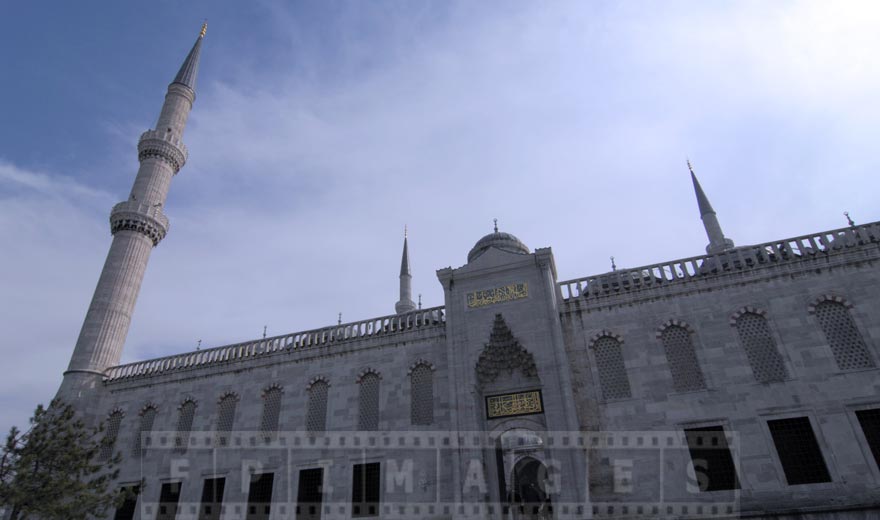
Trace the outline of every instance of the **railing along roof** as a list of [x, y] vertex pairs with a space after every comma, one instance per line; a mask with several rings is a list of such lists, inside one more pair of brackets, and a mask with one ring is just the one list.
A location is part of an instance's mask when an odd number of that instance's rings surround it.
[[880, 244], [880, 221], [864, 224], [737, 248], [715, 255], [703, 255], [633, 268], [621, 269], [603, 274], [563, 281], [557, 283], [561, 299], [568, 304], [586, 303], [608, 297], [699, 280], [709, 279], [736, 273], [801, 262], [847, 250]]
[[445, 327], [445, 308], [440, 306], [397, 315], [392, 315], [306, 331], [265, 338], [229, 345], [205, 349], [110, 367], [105, 372], [104, 381], [109, 382], [157, 375], [174, 371], [245, 360], [281, 352], [290, 352], [341, 343], [358, 339], [379, 337], [436, 327]]

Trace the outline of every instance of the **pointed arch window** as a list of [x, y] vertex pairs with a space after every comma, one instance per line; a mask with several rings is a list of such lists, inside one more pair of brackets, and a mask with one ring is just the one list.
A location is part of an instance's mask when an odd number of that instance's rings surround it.
[[826, 300], [815, 305], [814, 311], [818, 322], [827, 340], [836, 362], [840, 370], [850, 370], [875, 367], [875, 363], [862, 336], [858, 330], [846, 304], [832, 300]]
[[230, 434], [233, 428], [234, 421], [238, 400], [238, 396], [232, 393], [223, 396], [218, 403], [218, 413], [215, 431], [216, 435], [215, 441], [215, 445], [220, 446], [228, 446]]
[[185, 453], [189, 443], [189, 438], [193, 423], [196, 406], [195, 402], [191, 400], [187, 400], [180, 406], [177, 426], [177, 430], [175, 438], [175, 446], [174, 451], [178, 453]]
[[263, 408], [260, 431], [265, 435], [270, 435], [276, 433], [278, 429], [280, 413], [280, 405], [283, 392], [281, 388], [277, 386], [273, 386], [263, 391]]
[[149, 405], [140, 413], [140, 422], [138, 431], [135, 437], [132, 451], [134, 456], [140, 456], [145, 453], [150, 442], [149, 434], [152, 430], [157, 412], [157, 408], [153, 405]]
[[663, 345], [672, 377], [674, 390], [678, 392], [696, 391], [705, 389], [705, 382], [695, 351], [690, 332], [687, 328], [679, 325], [672, 325], [663, 329], [659, 336]]
[[108, 460], [112, 457], [114, 448], [119, 432], [124, 414], [121, 410], [115, 410], [109, 414], [106, 423], [105, 434], [102, 442], [100, 454], [100, 460], [104, 461]]
[[308, 432], [320, 432], [326, 430], [326, 420], [329, 385], [324, 379], [318, 379], [312, 383], [308, 390], [308, 399], [306, 425]]
[[778, 349], [765, 317], [757, 312], [747, 311], [738, 316], [735, 320], [735, 326], [756, 380], [760, 382], [775, 382], [784, 381], [789, 377], [783, 358]]
[[630, 398], [632, 394], [623, 358], [621, 342], [613, 336], [605, 335], [596, 339], [593, 343], [593, 347], [603, 398], [607, 400]]
[[359, 411], [358, 430], [377, 430], [379, 421], [379, 387], [380, 379], [379, 375], [373, 372], [368, 372], [361, 377], [359, 384]]
[[426, 363], [420, 363], [412, 369], [410, 374], [411, 380], [411, 423], [414, 425], [429, 425], [433, 424], [434, 418], [434, 404], [433, 371], [432, 367]]

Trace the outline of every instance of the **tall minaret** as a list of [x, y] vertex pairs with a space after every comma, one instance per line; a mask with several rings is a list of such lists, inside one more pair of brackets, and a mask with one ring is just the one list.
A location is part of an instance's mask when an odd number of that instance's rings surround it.
[[411, 284], [412, 277], [409, 263], [408, 246], [408, 240], [406, 228], [405, 233], [400, 273], [400, 299], [395, 305], [395, 310], [397, 314], [401, 314], [415, 310], [416, 306], [412, 299]]
[[195, 98], [195, 87], [201, 49], [207, 26], [204, 24], [195, 43], [168, 89], [155, 129], [142, 133], [138, 145], [139, 169], [128, 200], [115, 205], [110, 214], [112, 243], [58, 396], [70, 402], [81, 396], [81, 391], [94, 385], [104, 370], [119, 363], [139, 291], [151, 251], [165, 236], [169, 227], [169, 222], [163, 211], [171, 180], [187, 160], [187, 151], [182, 139], [187, 120]]
[[701, 218], [709, 240], [706, 250], [708, 254], [717, 254], [734, 248], [734, 242], [730, 239], [725, 237], [721, 228], [715, 212], [703, 190], [696, 176], [689, 159], [687, 163], [690, 172], [700, 212]]

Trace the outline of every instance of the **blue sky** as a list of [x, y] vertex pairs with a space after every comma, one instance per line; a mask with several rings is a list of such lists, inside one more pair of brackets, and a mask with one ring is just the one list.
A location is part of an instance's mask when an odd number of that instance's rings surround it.
[[435, 269], [464, 264], [469, 247], [491, 228], [493, 217], [532, 248], [552, 246], [561, 280], [608, 271], [611, 254], [619, 266], [630, 267], [700, 254], [706, 244], [684, 161], [690, 157], [728, 235], [741, 245], [840, 227], [847, 209], [858, 223], [877, 220], [880, 65], [880, 9], [875, 2], [767, 1], [709, 2], [468, 2], [192, 1], [153, 0], [148, 8], [133, 2], [7, 2], [0, 18], [0, 54], [4, 124], [0, 126], [0, 271], [0, 353], [0, 428], [23, 423], [35, 404], [49, 400], [60, 382], [110, 242], [107, 218], [113, 203], [125, 199], [137, 169], [136, 138], [155, 123], [165, 90], [207, 17], [208, 23], [195, 106], [185, 137], [191, 159], [174, 181], [165, 210], [173, 224], [168, 236], [153, 252], [124, 353], [124, 362], [172, 353], [259, 337], [265, 324], [272, 335], [334, 324], [339, 311], [346, 322], [393, 313], [403, 225], [409, 225], [415, 289], [429, 306], [443, 304]]

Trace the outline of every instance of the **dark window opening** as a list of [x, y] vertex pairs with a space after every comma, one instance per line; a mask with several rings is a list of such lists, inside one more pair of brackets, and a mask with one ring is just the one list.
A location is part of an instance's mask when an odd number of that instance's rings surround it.
[[199, 520], [220, 520], [222, 504], [225, 486], [225, 478], [212, 478], [204, 480], [199, 516]]
[[857, 417], [875, 461], [880, 468], [880, 408], [876, 409], [862, 410], [856, 412]]
[[272, 496], [272, 490], [274, 479], [274, 473], [252, 474], [249, 488], [246, 520], [269, 520], [270, 514], [270, 507]]
[[114, 520], [133, 520], [136, 511], [137, 499], [141, 486], [135, 485], [133, 486], [126, 486], [121, 488], [120, 493], [125, 495], [125, 499], [123, 503], [116, 511], [114, 516]]
[[352, 517], [361, 517], [378, 516], [380, 497], [380, 463], [369, 463], [365, 464], [357, 464], [353, 466], [352, 492]]
[[314, 468], [299, 471], [299, 476], [296, 515], [296, 520], [318, 520], [321, 516], [323, 473], [323, 468]]
[[723, 427], [718, 426], [684, 429], [700, 491], [715, 491], [740, 489], [736, 470]]
[[789, 419], [769, 420], [768, 425], [787, 481], [789, 485], [830, 482], [831, 478], [808, 417], [798, 417]]
[[158, 513], [155, 520], [174, 520], [177, 514], [178, 504], [180, 498], [181, 482], [173, 482], [171, 483], [163, 483], [161, 486]]

